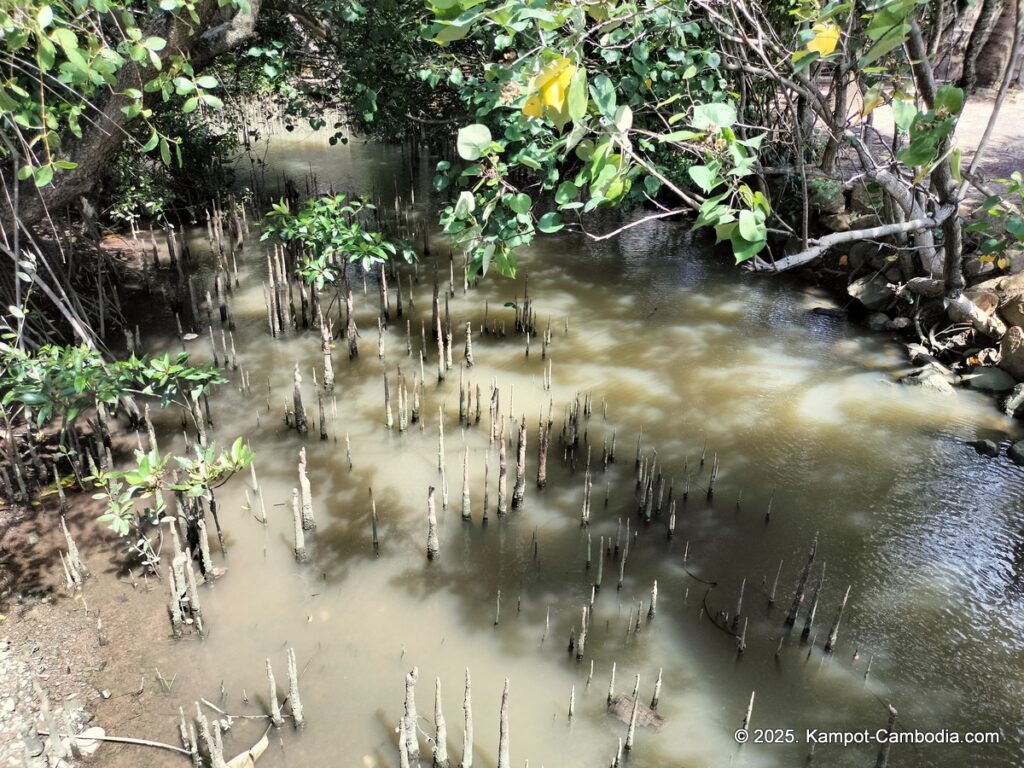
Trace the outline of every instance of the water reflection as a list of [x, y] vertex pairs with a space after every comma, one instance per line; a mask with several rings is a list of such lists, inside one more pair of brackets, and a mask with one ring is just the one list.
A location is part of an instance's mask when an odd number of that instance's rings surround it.
[[[465, 322], [482, 323], [485, 305], [511, 329], [512, 310], [500, 307], [528, 285], [542, 328], [551, 320], [554, 390], [544, 392], [539, 340], [527, 358], [522, 338], [476, 336], [470, 380], [487, 394], [491, 379], [530, 425], [526, 508], [501, 519], [496, 514], [497, 451], [488, 444], [486, 411], [480, 426], [458, 426], [458, 372], [437, 386], [429, 338], [424, 424], [389, 433], [383, 427], [382, 374], [417, 370], [405, 353], [404, 320], [387, 331], [384, 362], [375, 356], [375, 288], [356, 298], [364, 352], [355, 362], [335, 353], [337, 418], [329, 420], [330, 441], [296, 436], [282, 424], [295, 360], [305, 372], [319, 365], [319, 336], [306, 332], [272, 342], [266, 335], [260, 284], [265, 269], [256, 242], [247, 244], [241, 293], [234, 300], [241, 365], [251, 372], [254, 392], [247, 398], [227, 387], [214, 402], [218, 437], [244, 433], [254, 446], [269, 523], [265, 529], [245, 510], [241, 480], [221, 494], [231, 536], [230, 573], [205, 598], [212, 632], [205, 644], [180, 643], [171, 652], [194, 660], [175, 688], [183, 700], [209, 694], [212, 680], [223, 677], [228, 691], [261, 688], [263, 659], [290, 646], [311, 665], [302, 685], [309, 727], [268, 759], [279, 765], [391, 765], [406, 670], [420, 666], [419, 707], [429, 732], [434, 677], [442, 678], [452, 755], [460, 755], [462, 680], [467, 665], [473, 673], [478, 764], [491, 765], [496, 754], [498, 701], [505, 676], [512, 680], [512, 748], [515, 764], [590, 766], [608, 763], [626, 726], [604, 713], [612, 662], [617, 663], [617, 691], [630, 691], [636, 673], [648, 698], [660, 668], [665, 680], [659, 710], [669, 722], [662, 732], [640, 731], [631, 766], [790, 766], [806, 761], [808, 745], [736, 745], [732, 736], [756, 690], [753, 724], [761, 728], [874, 729], [884, 726], [888, 702], [898, 707], [903, 728], [1004, 729], [1004, 744], [985, 747], [894, 747], [892, 762], [913, 766], [1018, 765], [1024, 758], [1020, 734], [1024, 621], [1020, 610], [1021, 488], [1016, 467], [977, 456], [962, 443], [983, 431], [1012, 437], [1016, 428], [974, 392], [942, 397], [893, 385], [888, 378], [905, 364], [895, 346], [812, 309], [829, 303], [811, 291], [742, 274], [701, 251], [682, 225], [662, 222], [629, 231], [617, 241], [589, 244], [580, 238], [545, 239], [523, 257], [519, 281], [490, 280], [451, 298], [457, 365]], [[267, 174], [316, 172], [321, 187], [377, 190], [385, 196], [408, 184], [408, 161], [395, 150], [280, 139], [270, 146]], [[782, 621], [814, 534], [827, 569], [815, 630], [819, 649], [848, 584], [851, 591], [834, 657], [810, 649]], [[587, 530], [579, 528], [586, 451], [567, 467], [556, 442], [564, 407], [577, 393], [590, 393], [596, 405], [586, 427], [594, 463], [591, 571], [585, 568]], [[678, 516], [676, 537], [666, 538], [667, 509], [647, 527], [636, 518], [634, 451], [641, 424], [644, 450], [672, 478]], [[307, 566], [292, 562], [290, 500], [299, 447], [306, 446], [318, 522]], [[633, 535], [621, 590], [615, 557], [605, 560], [583, 662], [566, 654], [569, 636], [590, 596], [599, 542], [623, 535], [627, 519]], [[426, 488], [438, 484], [437, 411], [445, 404], [448, 510], [439, 510], [441, 559], [426, 562]], [[554, 401], [555, 431], [547, 490], [535, 489], [537, 417]], [[745, 578], [746, 653], [710, 619], [720, 611], [732, 612]], [[871, 764], [873, 747], [818, 747], [813, 763], [839, 767]], [[412, 328], [430, 314], [431, 265], [422, 266], [413, 296]], [[658, 614], [635, 634], [630, 617], [658, 579]], [[460, 514], [463, 447], [469, 450], [473, 521], [465, 524]], [[430, 222], [427, 161], [420, 165], [415, 216]], [[368, 490], [372, 487], [380, 520], [381, 552], [372, 552]], [[485, 454], [490, 453], [490, 520], [481, 524]], [[615, 432], [618, 460], [603, 472], [601, 444]], [[715, 496], [705, 499], [712, 457], [722, 461]], [[784, 563], [774, 606], [767, 599], [781, 559]], [[575, 684], [576, 718], [567, 723], [568, 696]], [[345, 433], [353, 444], [354, 468], [345, 462]], [[501, 619], [494, 623], [497, 591], [501, 591]]]

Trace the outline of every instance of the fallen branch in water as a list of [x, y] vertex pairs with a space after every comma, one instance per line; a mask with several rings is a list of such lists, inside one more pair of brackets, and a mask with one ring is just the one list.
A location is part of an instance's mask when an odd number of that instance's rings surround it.
[[[97, 741], [130, 744], [158, 748], [179, 753], [191, 759], [191, 753], [185, 749], [164, 743], [141, 739], [127, 737], [105, 736], [97, 736], [81, 737], [83, 741]], [[50, 732], [39, 730], [37, 735], [50, 737]], [[80, 736], [72, 736], [76, 739]]]
[[778, 260], [771, 264], [756, 263], [754, 267], [755, 271], [768, 271], [781, 272], [807, 264], [821, 256], [830, 249], [840, 244], [884, 237], [896, 234], [913, 232], [937, 228], [956, 211], [953, 206], [944, 206], [933, 216], [919, 218], [904, 222], [889, 224], [871, 228], [832, 233], [811, 241], [813, 245], [805, 250]]

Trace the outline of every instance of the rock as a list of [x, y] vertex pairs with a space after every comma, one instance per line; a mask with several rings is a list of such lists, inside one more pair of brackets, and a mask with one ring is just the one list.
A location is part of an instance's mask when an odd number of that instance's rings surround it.
[[83, 757], [88, 757], [92, 755], [99, 749], [103, 742], [98, 739], [107, 735], [103, 727], [94, 726], [83, 731], [74, 738], [79, 751]]
[[814, 307], [809, 310], [810, 313], [820, 315], [837, 318], [846, 318], [846, 312], [844, 309], [836, 307], [831, 307], [817, 306], [819, 307]]
[[940, 394], [954, 394], [954, 389], [948, 375], [933, 365], [928, 365], [902, 379], [903, 383], [909, 386], [919, 386]]
[[891, 331], [900, 331], [908, 329], [913, 325], [913, 321], [907, 317], [897, 317], [888, 321], [882, 330]]
[[845, 211], [846, 204], [843, 186], [840, 182], [832, 179], [819, 177], [810, 179], [808, 185], [808, 201], [811, 207], [820, 213], [831, 214], [837, 214]]
[[902, 273], [898, 266], [893, 265], [884, 271], [884, 275], [888, 282], [896, 284], [902, 282]]
[[1012, 417], [1024, 417], [1024, 384], [1017, 384], [1009, 395], [1003, 400], [1002, 407], [1005, 414]]
[[1012, 390], [1016, 383], [1013, 377], [1004, 371], [993, 367], [976, 367], [962, 377], [970, 388], [990, 392], [1006, 392]]
[[858, 182], [852, 187], [850, 197], [851, 207], [853, 211], [863, 214], [875, 213], [875, 201], [866, 183], [862, 182]]
[[[619, 694], [614, 696], [607, 706], [608, 713], [613, 716], [628, 724], [631, 720], [634, 703], [634, 697], [624, 694]], [[637, 708], [637, 725], [643, 727], [661, 728], [665, 723], [665, 719], [641, 701]]]
[[1024, 295], [1016, 295], [1007, 299], [1006, 302], [999, 307], [999, 311], [1001, 315], [1008, 324], [1015, 325], [1024, 325]]
[[895, 294], [893, 289], [889, 287], [888, 282], [883, 275], [870, 275], [856, 280], [849, 284], [847, 292], [850, 296], [858, 300], [867, 308], [871, 310], [880, 310], [886, 308], [893, 301]]
[[881, 217], [875, 214], [870, 214], [855, 217], [850, 220], [850, 229], [858, 230], [874, 228], [881, 226], [887, 222], [882, 221]]
[[999, 367], [1019, 380], [1024, 379], [1024, 331], [1018, 326], [1011, 326], [1004, 335], [1000, 342], [1000, 360]]
[[851, 227], [851, 215], [847, 213], [836, 213], [824, 215], [819, 217], [819, 223], [824, 227], [834, 232], [848, 231]]
[[885, 313], [877, 312], [872, 312], [867, 319], [867, 323], [870, 329], [876, 331], [883, 331], [890, 318]]
[[1019, 441], [1012, 444], [1007, 450], [1007, 456], [1016, 464], [1024, 466], [1024, 441]]
[[963, 264], [963, 270], [965, 277], [970, 278], [990, 273], [995, 270], [995, 264], [991, 261], [982, 261], [975, 255], [965, 257]]
[[986, 439], [969, 442], [969, 444], [975, 449], [978, 454], [993, 458], [998, 457], [1000, 450], [998, 444], [992, 440]]
[[990, 294], [987, 301], [992, 301], [991, 295], [1000, 314], [1006, 321], [1008, 325], [1024, 325], [1024, 273], [1004, 275], [981, 282], [964, 292], [977, 304], [975, 297], [979, 293]]

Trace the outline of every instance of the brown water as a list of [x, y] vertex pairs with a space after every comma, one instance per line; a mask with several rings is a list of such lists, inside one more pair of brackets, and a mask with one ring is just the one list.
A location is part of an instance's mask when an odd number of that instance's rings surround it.
[[[341, 341], [335, 354], [337, 411], [327, 442], [318, 441], [312, 369], [321, 367], [317, 331], [269, 339], [260, 284], [266, 268], [257, 243], [248, 243], [234, 302], [240, 363], [251, 373], [251, 396], [226, 386], [214, 400], [215, 437], [223, 443], [242, 433], [252, 445], [270, 523], [264, 528], [243, 505], [248, 478], [237, 478], [218, 494], [228, 547], [228, 575], [203, 594], [209, 638], [160, 643], [140, 665], [177, 669], [174, 704], [216, 697], [223, 679], [228, 711], [259, 715], [267, 656], [284, 686], [286, 647], [297, 650], [308, 726], [300, 735], [284, 729], [261, 766], [381, 766], [397, 764], [394, 729], [402, 712], [404, 674], [416, 664], [421, 726], [432, 735], [434, 678], [442, 679], [452, 761], [461, 758], [463, 676], [472, 672], [477, 766], [496, 764], [500, 689], [510, 679], [512, 765], [595, 766], [608, 765], [627, 727], [604, 712], [611, 664], [617, 663], [616, 691], [630, 693], [636, 673], [646, 702], [661, 668], [663, 730], [639, 729], [629, 762], [637, 767], [795, 766], [813, 756], [804, 729], [855, 731], [883, 728], [891, 702], [901, 730], [998, 731], [999, 745], [893, 746], [892, 766], [1023, 765], [1024, 621], [1016, 550], [1023, 545], [1021, 471], [1004, 459], [984, 460], [963, 443], [978, 436], [1012, 437], [1017, 429], [978, 394], [962, 391], [946, 398], [891, 383], [889, 375], [906, 365], [897, 344], [809, 309], [829, 302], [782, 281], [745, 275], [690, 242], [684, 225], [664, 223], [631, 230], [615, 241], [595, 245], [576, 237], [547, 237], [521, 256], [520, 280], [491, 278], [451, 298], [456, 368], [437, 386], [435, 348], [428, 336], [423, 430], [386, 431], [381, 374], [418, 370], [406, 353], [404, 318], [386, 332], [384, 362], [377, 358], [375, 285], [356, 297], [362, 354], [350, 363]], [[471, 382], [487, 393], [496, 379], [503, 410], [527, 415], [529, 438], [526, 505], [503, 518], [496, 517], [497, 447], [491, 448], [490, 520], [480, 522], [488, 421], [464, 429], [458, 423], [458, 371], [467, 320], [479, 330], [486, 301], [511, 332], [513, 311], [501, 305], [523, 294], [525, 274], [542, 329], [551, 317], [555, 424], [547, 490], [535, 489], [537, 418], [547, 404], [538, 336], [526, 358], [523, 337], [475, 335]], [[595, 467], [590, 537], [614, 538], [620, 521], [634, 529], [622, 590], [617, 592], [618, 561], [607, 559], [582, 663], [565, 653], [595, 575], [585, 571], [587, 529], [580, 526], [586, 447], [575, 472], [562, 463], [557, 438], [565, 407], [577, 393], [592, 393], [594, 408], [586, 427]], [[313, 167], [323, 188], [392, 191], [408, 184], [408, 161], [396, 150], [275, 138], [267, 158], [270, 170], [301, 176]], [[655, 449], [679, 499], [686, 465], [691, 493], [679, 507], [677, 535], [667, 540], [665, 512], [648, 527], [636, 516], [634, 454], [640, 425], [645, 453]], [[812, 648], [799, 642], [805, 608], [792, 632], [782, 622], [814, 533], [827, 568]], [[309, 539], [311, 562], [298, 566], [292, 556], [290, 498], [299, 447], [306, 446], [319, 528]], [[450, 503], [440, 516], [440, 560], [425, 558], [427, 487], [437, 485], [437, 412], [447, 408], [445, 447]], [[310, 433], [302, 438], [282, 424], [295, 360], [303, 370]], [[747, 648], [745, 654], [702, 610], [733, 612], [742, 579], [746, 580]], [[752, 690], [756, 692], [751, 728], [794, 729], [795, 745], [735, 744]], [[815, 746], [814, 765], [872, 766], [879, 746]], [[420, 266], [411, 316], [418, 353], [420, 318], [430, 321], [431, 263]], [[658, 615], [630, 633], [630, 615], [658, 579]], [[852, 587], [834, 656], [819, 650], [847, 586]], [[463, 448], [470, 454], [473, 522], [460, 520]], [[413, 217], [430, 224], [428, 165], [423, 161]], [[381, 521], [382, 553], [373, 556], [367, 488], [372, 487]], [[243, 749], [260, 731], [254, 722], [237, 724], [228, 752]], [[602, 472], [602, 440], [617, 434], [617, 463]], [[722, 461], [713, 504], [704, 496], [714, 454]], [[446, 281], [449, 251], [439, 236], [431, 239]], [[766, 596], [783, 558], [778, 601], [770, 608]], [[344, 433], [350, 434], [355, 468], [345, 462]], [[191, 344], [200, 360], [210, 356], [203, 338]], [[576, 717], [566, 720], [570, 691], [575, 684]], [[501, 623], [494, 623], [497, 590], [501, 591]]]

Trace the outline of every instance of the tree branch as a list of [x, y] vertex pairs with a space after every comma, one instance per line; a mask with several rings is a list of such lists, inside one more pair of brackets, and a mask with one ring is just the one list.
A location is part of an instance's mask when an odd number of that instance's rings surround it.
[[796, 254], [779, 259], [771, 265], [754, 267], [759, 271], [786, 271], [810, 263], [832, 248], [840, 244], [884, 237], [899, 234], [933, 229], [942, 225], [955, 211], [954, 206], [944, 206], [933, 216], [922, 218], [865, 229], [837, 232], [812, 241], [814, 245]]

